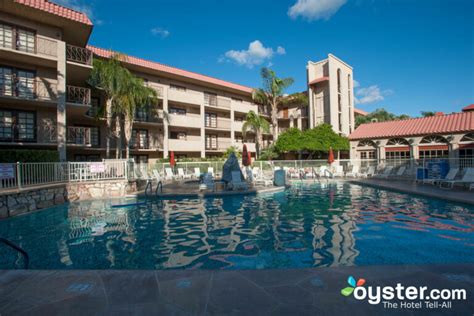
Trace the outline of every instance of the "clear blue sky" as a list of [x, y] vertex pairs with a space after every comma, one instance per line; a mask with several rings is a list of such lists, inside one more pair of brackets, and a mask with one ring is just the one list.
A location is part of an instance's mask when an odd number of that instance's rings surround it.
[[354, 78], [360, 83], [355, 93], [360, 102], [357, 107], [369, 111], [382, 107], [399, 114], [418, 115], [420, 111], [459, 111], [461, 107], [474, 102], [474, 1], [470, 0], [290, 0], [207, 0], [194, 1], [174, 0], [145, 1], [141, 0], [55, 0], [60, 3], [87, 11], [95, 24], [91, 39], [91, 44], [254, 87], [260, 86], [259, 67], [270, 65], [281, 76], [292, 76], [296, 82], [287, 92], [306, 90], [305, 66], [308, 60], [318, 61], [331, 52], [354, 67]]

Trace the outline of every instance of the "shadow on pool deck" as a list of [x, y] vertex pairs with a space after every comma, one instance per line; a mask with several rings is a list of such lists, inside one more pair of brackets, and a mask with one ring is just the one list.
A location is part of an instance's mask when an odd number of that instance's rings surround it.
[[[299, 315], [387, 315], [397, 314], [410, 315], [415, 314], [470, 315], [474, 309], [472, 294], [474, 287], [474, 264], [457, 264], [453, 265], [407, 265], [385, 266], [345, 267], [278, 270], [242, 270], [236, 271], [184, 270], [156, 271], [142, 270], [29, 270], [0, 270], [0, 315], [6, 315]], [[466, 289], [467, 300], [453, 301], [451, 309], [384, 309], [383, 304], [371, 305], [366, 301], [357, 301], [353, 296], [345, 297], [340, 294], [341, 289], [347, 286], [347, 279], [351, 274], [355, 279], [366, 278], [366, 286], [395, 286], [398, 282], [405, 286], [426, 286], [430, 289]]]

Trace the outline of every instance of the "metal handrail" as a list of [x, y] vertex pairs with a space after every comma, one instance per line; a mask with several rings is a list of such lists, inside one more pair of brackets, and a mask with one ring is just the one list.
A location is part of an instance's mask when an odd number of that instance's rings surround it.
[[1, 242], [17, 251], [23, 255], [24, 259], [24, 269], [28, 269], [29, 263], [29, 257], [28, 253], [19, 246], [9, 240], [5, 238], [0, 237], [0, 242]]

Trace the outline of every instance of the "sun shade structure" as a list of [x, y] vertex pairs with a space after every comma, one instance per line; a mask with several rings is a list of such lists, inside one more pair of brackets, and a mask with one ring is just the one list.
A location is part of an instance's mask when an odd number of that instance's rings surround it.
[[250, 165], [249, 156], [249, 151], [248, 153], [246, 144], [243, 145], [242, 158], [242, 163], [244, 166], [248, 166]]
[[170, 166], [173, 167], [177, 164], [176, 163], [174, 153], [172, 150], [170, 153]]
[[332, 147], [331, 146], [329, 150], [328, 163], [331, 164], [335, 161], [334, 154]]

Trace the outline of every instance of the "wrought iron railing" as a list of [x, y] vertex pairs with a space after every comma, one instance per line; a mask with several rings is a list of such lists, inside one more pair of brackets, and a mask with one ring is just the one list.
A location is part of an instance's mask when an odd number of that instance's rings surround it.
[[67, 143], [69, 144], [82, 145], [86, 146], [91, 144], [91, 129], [87, 127], [67, 127]]
[[86, 48], [70, 45], [68, 44], [66, 47], [66, 60], [87, 65], [92, 65], [93, 55], [92, 51]]
[[71, 86], [68, 85], [66, 89], [67, 89], [67, 101], [68, 103], [72, 103], [84, 105], [90, 105], [91, 103], [91, 90], [88, 88], [83, 87]]
[[8, 97], [12, 97], [21, 99], [32, 100], [40, 100], [51, 101], [57, 99], [57, 87], [56, 83], [51, 83], [44, 79], [40, 78], [35, 78], [37, 79], [10, 76], [10, 78], [4, 78], [2, 83], [0, 85], [0, 96]]

